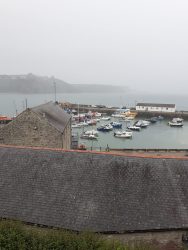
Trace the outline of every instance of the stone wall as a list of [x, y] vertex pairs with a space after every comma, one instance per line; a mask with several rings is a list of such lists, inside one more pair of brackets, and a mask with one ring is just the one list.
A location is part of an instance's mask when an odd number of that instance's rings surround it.
[[63, 143], [62, 147], [65, 149], [69, 149], [71, 148], [72, 132], [71, 126], [71, 122], [69, 122], [65, 128], [64, 132], [62, 136], [63, 136]]
[[159, 245], [164, 246], [169, 244], [169, 243], [179, 246], [183, 245], [182, 244], [182, 235], [186, 233], [186, 231], [184, 230], [173, 230], [175, 231], [147, 232], [137, 233], [117, 234], [110, 234], [104, 235], [102, 236], [106, 239], [113, 240], [117, 241], [116, 240], [120, 241], [124, 243], [138, 242], [142, 241], [150, 243], [154, 243], [154, 245]]
[[23, 112], [14, 120], [0, 129], [0, 144], [18, 145], [29, 146], [49, 147], [56, 148], [60, 148], [65, 147], [66, 149], [70, 149], [70, 144], [71, 136], [69, 136], [71, 132], [69, 126], [68, 124], [63, 134], [50, 125], [45, 117], [42, 117], [32, 111], [32, 110], [28, 109]]

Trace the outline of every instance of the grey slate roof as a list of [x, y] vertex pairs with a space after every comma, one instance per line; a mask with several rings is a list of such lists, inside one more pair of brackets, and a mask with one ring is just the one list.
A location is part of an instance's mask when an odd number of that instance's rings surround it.
[[153, 107], [164, 107], [171, 108], [175, 108], [175, 104], [166, 104], [152, 103], [137, 103], [136, 106], [140, 106]]
[[71, 118], [71, 115], [67, 114], [59, 105], [52, 102], [48, 102], [48, 103], [37, 106], [30, 109], [39, 115], [46, 118], [49, 123], [54, 127], [61, 132], [63, 132], [67, 124]]
[[89, 153], [64, 152], [45, 150], [21, 149], [0, 147], [0, 217], [17, 219], [28, 222], [64, 228], [78, 231], [83, 230], [88, 230], [100, 232], [119, 232], [145, 230], [188, 228], [188, 160], [164, 159], [152, 159], [134, 158], [106, 155], [89, 154]]

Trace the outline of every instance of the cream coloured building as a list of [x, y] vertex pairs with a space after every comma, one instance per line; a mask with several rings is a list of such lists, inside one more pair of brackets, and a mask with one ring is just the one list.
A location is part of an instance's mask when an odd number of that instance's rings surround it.
[[156, 112], [174, 112], [176, 111], [176, 107], [175, 104], [167, 104], [151, 103], [137, 103], [136, 108], [137, 111], [141, 111]]

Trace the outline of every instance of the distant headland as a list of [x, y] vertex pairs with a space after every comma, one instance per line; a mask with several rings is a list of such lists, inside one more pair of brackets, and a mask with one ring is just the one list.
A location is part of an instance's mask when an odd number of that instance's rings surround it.
[[59, 79], [55, 78], [56, 77], [39, 76], [29, 73], [31, 74], [21, 75], [0, 75], [0, 92], [3, 93], [19, 93], [23, 94], [23, 93], [27, 94], [44, 93], [53, 93], [54, 91], [54, 82], [56, 87], [56, 91], [59, 93], [95, 93], [108, 92], [108, 93], [112, 92], [116, 92], [127, 91], [129, 87], [98, 84], [71, 84]]

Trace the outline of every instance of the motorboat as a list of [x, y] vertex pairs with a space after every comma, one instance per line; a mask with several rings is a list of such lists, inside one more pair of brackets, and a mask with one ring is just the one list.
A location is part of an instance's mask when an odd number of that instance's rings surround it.
[[89, 121], [88, 119], [87, 124], [93, 126], [91, 125], [96, 125], [97, 121], [94, 119], [90, 120]]
[[132, 138], [132, 132], [130, 131], [116, 131], [118, 132], [114, 132], [114, 136], [120, 138]]
[[110, 115], [115, 118], [124, 118], [125, 116], [123, 114], [119, 113], [115, 114]]
[[85, 122], [81, 122], [79, 123], [80, 127], [84, 127], [90, 125], [88, 123], [84, 121]]
[[82, 126], [78, 123], [74, 123], [76, 124], [72, 124], [71, 127], [72, 128], [80, 128]]
[[160, 115], [157, 117], [159, 121], [164, 120], [164, 117]]
[[172, 127], [182, 127], [183, 125], [183, 119], [181, 118], [176, 118], [178, 117], [174, 118], [173, 117], [172, 121], [168, 122], [168, 125]]
[[112, 122], [109, 124], [111, 124], [113, 128], [122, 128], [122, 123], [116, 122]]
[[132, 125], [134, 126], [128, 126], [127, 128], [134, 131], [140, 131], [141, 129], [141, 127], [136, 126]]
[[172, 127], [182, 127], [183, 125], [183, 123], [181, 122], [168, 122], [168, 125]]
[[152, 117], [147, 121], [150, 121], [152, 123], [156, 123], [158, 121], [158, 117]]
[[111, 131], [112, 129], [113, 131], [113, 128], [111, 124], [106, 124], [108, 125], [103, 125], [97, 128], [98, 131], [107, 132]]
[[98, 112], [95, 112], [93, 113], [94, 117], [101, 117], [102, 115], [102, 114]]
[[88, 134], [82, 133], [84, 134], [81, 134], [80, 138], [85, 139], [93, 140], [97, 140], [98, 139], [97, 136], [96, 136], [92, 134]]
[[134, 125], [134, 126], [144, 128], [149, 127], [147, 126], [151, 123], [148, 121], [143, 120], [139, 120], [135, 122]]
[[102, 117], [101, 120], [107, 121], [111, 119], [111, 117]]
[[94, 130], [87, 130], [89, 131], [85, 131], [84, 134], [87, 135], [93, 135], [98, 136], [98, 131]]
[[183, 119], [181, 118], [173, 118], [172, 121], [174, 123], [182, 123], [183, 121]]

